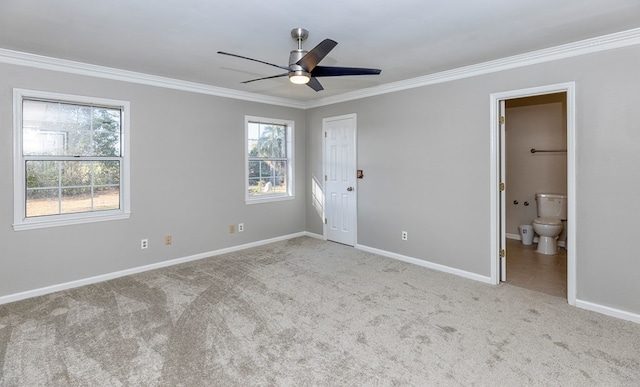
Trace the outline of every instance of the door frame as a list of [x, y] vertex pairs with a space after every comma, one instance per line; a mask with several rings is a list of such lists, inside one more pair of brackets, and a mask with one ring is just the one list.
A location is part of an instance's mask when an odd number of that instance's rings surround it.
[[575, 81], [495, 93], [490, 94], [490, 184], [490, 241], [491, 283], [500, 284], [500, 260], [499, 255], [501, 234], [500, 225], [500, 217], [507, 208], [502, 208], [499, 188], [501, 172], [500, 157], [504, 154], [504, 150], [500, 143], [500, 127], [498, 114], [500, 101], [517, 98], [556, 93], [566, 93], [567, 155], [567, 195], [568, 205], [567, 228], [567, 300], [570, 305], [576, 305], [576, 234], [577, 223], [576, 202], [576, 132]]
[[[327, 180], [323, 177], [326, 176], [326, 162], [327, 158], [326, 151], [326, 137], [324, 135], [327, 121], [332, 121], [352, 118], [354, 123], [353, 144], [353, 153], [354, 167], [353, 176], [355, 177], [358, 164], [357, 153], [357, 113], [352, 113], [343, 115], [323, 118], [322, 123], [322, 176], [323, 208], [322, 206], [323, 232], [323, 239], [328, 241], [327, 229], [329, 225], [325, 222], [326, 216], [326, 191]], [[358, 193], [357, 178], [354, 183], [355, 188], [354, 201], [353, 230], [353, 246], [357, 246], [358, 204]]]

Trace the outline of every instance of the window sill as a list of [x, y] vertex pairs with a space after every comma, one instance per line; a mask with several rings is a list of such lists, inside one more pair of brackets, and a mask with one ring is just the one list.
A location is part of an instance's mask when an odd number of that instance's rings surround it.
[[90, 223], [108, 221], [130, 219], [130, 213], [119, 213], [117, 214], [87, 216], [72, 218], [49, 220], [26, 220], [21, 223], [17, 223], [13, 225], [14, 231], [20, 231], [45, 228]]
[[266, 196], [258, 198], [246, 199], [245, 201], [247, 205], [259, 204], [263, 203], [276, 202], [283, 201], [292, 200], [295, 198], [292, 194], [291, 196], [287, 195], [288, 196]]

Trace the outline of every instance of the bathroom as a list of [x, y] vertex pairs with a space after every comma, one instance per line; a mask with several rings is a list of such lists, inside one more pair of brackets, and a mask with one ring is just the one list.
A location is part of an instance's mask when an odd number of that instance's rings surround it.
[[532, 246], [526, 246], [521, 243], [520, 225], [530, 225], [537, 216], [536, 193], [567, 194], [567, 116], [566, 93], [556, 93], [506, 100], [505, 148], [506, 212], [507, 264], [508, 282], [518, 286], [566, 297], [566, 221], [563, 221], [563, 229], [557, 241], [558, 253], [551, 255], [540, 254], [535, 251], [539, 239], [537, 235]]

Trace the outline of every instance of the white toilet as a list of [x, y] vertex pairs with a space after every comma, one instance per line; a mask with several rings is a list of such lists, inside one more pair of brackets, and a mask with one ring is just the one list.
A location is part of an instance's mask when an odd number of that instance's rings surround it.
[[567, 195], [536, 193], [537, 213], [538, 217], [533, 222], [533, 228], [535, 232], [539, 237], [539, 242], [536, 251], [541, 254], [552, 255], [557, 254], [557, 241], [558, 237], [562, 231], [563, 227], [562, 221], [567, 219]]

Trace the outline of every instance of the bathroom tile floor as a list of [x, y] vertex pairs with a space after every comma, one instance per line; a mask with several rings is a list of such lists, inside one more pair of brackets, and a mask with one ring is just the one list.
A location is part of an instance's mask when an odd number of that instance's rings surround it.
[[537, 243], [527, 246], [522, 244], [520, 240], [507, 239], [507, 283], [516, 286], [548, 294], [559, 297], [566, 298], [567, 282], [567, 253], [566, 249], [559, 247], [557, 255], [547, 255], [536, 253]]

